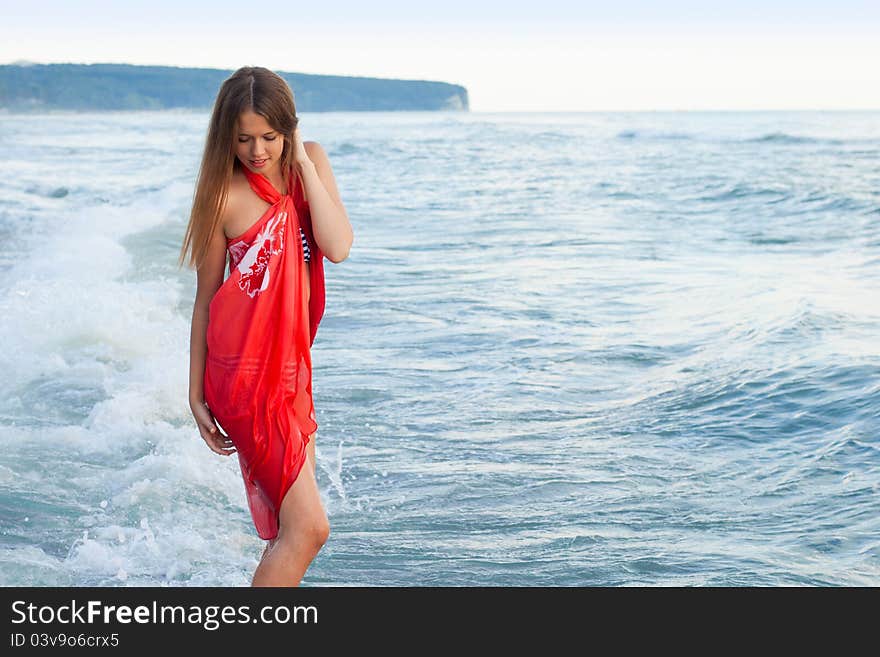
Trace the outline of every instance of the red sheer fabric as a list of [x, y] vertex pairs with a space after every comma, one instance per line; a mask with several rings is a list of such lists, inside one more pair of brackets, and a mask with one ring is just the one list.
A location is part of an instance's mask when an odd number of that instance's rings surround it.
[[[312, 368], [310, 351], [325, 307], [323, 257], [314, 239], [307, 200], [294, 170], [290, 171], [288, 192], [282, 196], [263, 175], [242, 167], [253, 191], [272, 206], [242, 235], [226, 241], [230, 256], [229, 275], [210, 301], [204, 386], [207, 406], [236, 447], [254, 526], [261, 539], [272, 539], [278, 534], [278, 515], [282, 499], [305, 463], [307, 444], [317, 425], [312, 397]], [[299, 230], [301, 225], [311, 252], [310, 262], [305, 265]], [[310, 283], [308, 303], [304, 267], [309, 265]]]

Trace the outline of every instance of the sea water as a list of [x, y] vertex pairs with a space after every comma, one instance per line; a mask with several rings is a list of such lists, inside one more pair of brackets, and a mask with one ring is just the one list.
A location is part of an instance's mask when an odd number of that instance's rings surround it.
[[[395, 112], [302, 114], [301, 133], [325, 146], [356, 236], [348, 259], [337, 265], [325, 259], [327, 305], [313, 350], [318, 484], [332, 531], [303, 580], [303, 585], [554, 585], [880, 585], [880, 113], [519, 113]], [[247, 585], [262, 551], [247, 509], [238, 461], [212, 453], [197, 433], [188, 405], [189, 333], [196, 274], [177, 265], [209, 114], [166, 112], [0, 115], [0, 372], [0, 585]]]

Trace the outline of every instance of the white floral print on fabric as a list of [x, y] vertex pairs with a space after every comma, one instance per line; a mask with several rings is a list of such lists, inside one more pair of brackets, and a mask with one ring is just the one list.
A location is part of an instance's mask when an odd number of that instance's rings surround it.
[[253, 298], [268, 287], [270, 280], [269, 262], [271, 256], [282, 252], [284, 244], [284, 234], [288, 213], [281, 211], [267, 222], [250, 244], [240, 241], [230, 246], [231, 262], [240, 271], [239, 288]]
[[247, 242], [243, 241], [238, 241], [228, 247], [228, 250], [230, 254], [230, 273], [235, 268], [236, 268], [239, 262], [246, 252], [249, 246]]

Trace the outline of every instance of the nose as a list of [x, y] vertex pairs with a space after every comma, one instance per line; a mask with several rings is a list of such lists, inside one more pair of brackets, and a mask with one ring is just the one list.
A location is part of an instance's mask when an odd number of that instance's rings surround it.
[[255, 139], [252, 143], [251, 151], [251, 155], [252, 159], [262, 159], [266, 155], [265, 150], [265, 144], [259, 139]]

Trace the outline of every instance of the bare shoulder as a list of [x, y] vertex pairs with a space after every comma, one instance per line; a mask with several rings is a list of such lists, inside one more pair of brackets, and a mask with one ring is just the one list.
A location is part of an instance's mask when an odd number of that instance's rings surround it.
[[320, 160], [321, 164], [329, 162], [326, 151], [318, 141], [303, 141], [303, 146], [310, 159], [318, 166]]
[[226, 235], [228, 238], [230, 230], [228, 230], [230, 218], [240, 214], [241, 203], [243, 202], [248, 184], [246, 177], [239, 169], [234, 169], [227, 192], [227, 198], [221, 216], [221, 224]]
[[318, 141], [303, 141], [303, 146], [311, 157], [312, 152], [319, 150], [323, 151], [323, 148]]
[[228, 193], [228, 199], [231, 201], [236, 201], [240, 200], [242, 193], [249, 185], [243, 172], [239, 169], [235, 168], [231, 177]]

